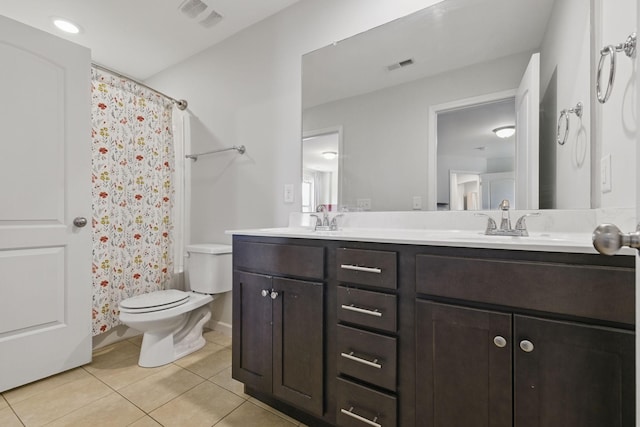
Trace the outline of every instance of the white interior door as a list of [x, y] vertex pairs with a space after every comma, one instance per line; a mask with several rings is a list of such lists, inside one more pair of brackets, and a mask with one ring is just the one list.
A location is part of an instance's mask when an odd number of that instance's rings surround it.
[[515, 97], [516, 109], [516, 150], [515, 154], [516, 162], [516, 186], [515, 205], [511, 208], [520, 209], [539, 209], [539, 173], [538, 169], [539, 157], [539, 126], [540, 70], [540, 54], [535, 52], [532, 56], [523, 76]]
[[0, 92], [4, 100], [0, 103], [0, 392], [89, 362], [91, 358], [91, 225], [84, 228], [73, 226], [75, 216], [91, 219], [90, 154], [90, 53], [88, 49], [0, 16]]

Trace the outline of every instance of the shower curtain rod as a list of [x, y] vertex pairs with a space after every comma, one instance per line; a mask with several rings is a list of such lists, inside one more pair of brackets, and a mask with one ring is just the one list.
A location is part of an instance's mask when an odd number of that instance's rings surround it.
[[92, 67], [102, 70], [121, 78], [127, 79], [160, 95], [174, 103], [179, 110], [185, 110], [188, 105], [187, 101], [183, 99], [179, 100], [169, 96], [160, 91], [153, 88], [147, 85], [128, 76], [122, 74], [116, 71], [96, 63], [92, 61]]

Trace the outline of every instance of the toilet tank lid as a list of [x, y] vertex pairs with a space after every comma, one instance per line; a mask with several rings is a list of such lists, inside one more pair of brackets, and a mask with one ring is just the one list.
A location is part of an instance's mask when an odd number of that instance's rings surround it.
[[200, 244], [193, 244], [185, 246], [188, 253], [195, 253], [218, 254], [223, 254], [232, 253], [232, 246], [230, 245], [210, 243], [204, 243]]

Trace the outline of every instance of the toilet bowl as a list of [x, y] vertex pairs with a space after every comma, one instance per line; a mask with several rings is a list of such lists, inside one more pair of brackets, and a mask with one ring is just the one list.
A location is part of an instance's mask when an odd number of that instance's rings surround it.
[[186, 250], [188, 255], [185, 267], [186, 291], [171, 289], [157, 291], [132, 297], [121, 301], [119, 305], [120, 313], [119, 318], [125, 325], [144, 333], [138, 364], [143, 367], [155, 367], [165, 365], [202, 348], [205, 344], [205, 340], [202, 336], [202, 329], [211, 317], [211, 302], [222, 293], [230, 291], [232, 286], [231, 267], [231, 246], [216, 244], [187, 245]]

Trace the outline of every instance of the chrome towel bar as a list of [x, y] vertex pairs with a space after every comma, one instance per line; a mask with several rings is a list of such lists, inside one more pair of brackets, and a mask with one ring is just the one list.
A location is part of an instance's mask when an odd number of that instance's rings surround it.
[[201, 153], [195, 154], [191, 154], [185, 155], [185, 158], [191, 159], [195, 161], [197, 161], [199, 156], [200, 156], [212, 154], [233, 150], [239, 151], [237, 152], [242, 155], [246, 152], [246, 149], [244, 145], [239, 145], [241, 146], [235, 146], [227, 148], [219, 149]]

